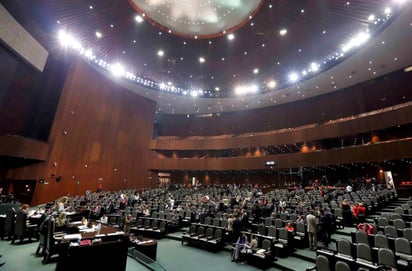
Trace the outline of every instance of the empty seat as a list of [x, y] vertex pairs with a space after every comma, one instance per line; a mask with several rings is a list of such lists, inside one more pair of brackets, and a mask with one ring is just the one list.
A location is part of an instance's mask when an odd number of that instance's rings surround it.
[[393, 251], [388, 248], [380, 248], [378, 251], [378, 264], [386, 267], [393, 268], [397, 268], [396, 263], [395, 256], [393, 252]]
[[335, 265], [335, 271], [350, 271], [351, 269], [349, 264], [345, 262], [341, 261], [337, 261]]
[[401, 259], [410, 262], [408, 261], [412, 261], [412, 251], [410, 242], [405, 238], [401, 237], [399, 237], [395, 239], [395, 255]]

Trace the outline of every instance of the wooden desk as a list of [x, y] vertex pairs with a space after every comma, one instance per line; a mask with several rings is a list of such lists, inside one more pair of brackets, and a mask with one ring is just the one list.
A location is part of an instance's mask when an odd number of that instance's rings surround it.
[[142, 238], [144, 239], [140, 241], [136, 238], [131, 238], [130, 241], [132, 242], [135, 249], [148, 257], [153, 260], [156, 261], [157, 253], [157, 241], [153, 239]]
[[[92, 222], [89, 226], [85, 227], [81, 224], [77, 223], [69, 225], [72, 227], [77, 227], [79, 233], [73, 234], [67, 234], [62, 236], [61, 247], [58, 260], [56, 267], [56, 271], [70, 271], [74, 270], [78, 271], [103, 270], [111, 270], [122, 271], [126, 270], [126, 266], [129, 241], [129, 237], [117, 228], [106, 224], [101, 224], [101, 228], [100, 230], [96, 227], [97, 223]], [[90, 240], [91, 245], [80, 245], [79, 240]]]

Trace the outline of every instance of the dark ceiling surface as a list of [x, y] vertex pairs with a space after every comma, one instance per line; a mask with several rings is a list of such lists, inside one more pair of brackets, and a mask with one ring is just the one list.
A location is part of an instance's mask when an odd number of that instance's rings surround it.
[[[5, 6], [10, 7], [12, 14], [17, 10], [25, 14], [30, 14], [44, 30], [48, 38], [58, 40], [58, 31], [63, 30], [69, 33], [87, 49], [91, 49], [96, 57], [110, 63], [121, 63], [126, 70], [139, 77], [156, 82], [154, 86], [140, 88], [126, 82], [125, 86], [158, 102], [158, 114], [196, 114], [242, 110], [268, 106], [321, 94], [341, 88], [384, 74], [411, 64], [411, 53], [408, 59], [394, 66], [386, 62], [395, 58], [385, 53], [385, 48], [372, 49], [376, 56], [388, 58], [381, 62], [375, 58], [365, 59], [365, 74], [349, 83], [348, 74], [343, 74], [344, 79], [339, 80], [340, 74], [321, 76], [336, 66], [343, 65], [357, 52], [358, 48], [348, 50], [342, 49], [359, 33], [368, 33], [371, 41], [396, 30], [387, 31], [402, 13], [410, 12], [410, 2], [406, 0], [375, 0], [371, 1], [311, 0], [265, 0], [239, 25], [217, 35], [197, 36], [192, 33], [177, 35], [155, 22], [157, 18], [150, 18], [142, 12], [138, 13], [127, 0], [4, 0]], [[173, 12], [184, 7], [188, 13], [180, 16], [199, 15], [202, 9], [209, 8], [217, 13], [219, 20], [225, 20], [225, 14], [219, 14], [222, 5], [228, 5], [233, 12], [242, 5], [242, 0], [213, 0], [207, 1], [185, 0], [146, 0], [146, 4], [162, 12], [161, 17], [173, 19]], [[247, 94], [241, 98], [234, 94], [236, 87], [244, 85], [249, 89], [251, 84], [257, 85], [257, 93]], [[181, 91], [171, 94], [157, 88], [163, 83]], [[295, 93], [283, 101], [275, 96], [286, 98], [282, 91], [292, 88]], [[192, 90], [200, 90], [196, 101], [193, 97], [182, 97]], [[292, 84], [289, 79], [291, 72], [302, 78]], [[305, 96], [300, 90], [313, 88], [313, 92]], [[411, 34], [410, 24], [406, 34], [401, 38], [408, 39]], [[273, 89], [267, 86], [272, 80], [278, 85]], [[392, 41], [383, 39], [378, 42], [384, 46]], [[356, 73], [351, 66], [343, 72]], [[319, 70], [311, 70], [312, 63], [316, 63]], [[143, 21], [138, 23], [135, 15], [140, 15]], [[400, 46], [405, 42], [400, 40], [393, 45]], [[232, 40], [227, 39], [229, 34], [235, 35]], [[399, 50], [388, 46], [387, 51]], [[323, 86], [317, 79], [328, 82]], [[311, 80], [312, 86], [303, 85]], [[281, 35], [281, 30], [286, 30], [287, 34]], [[158, 51], [163, 51], [163, 56], [159, 56]], [[402, 54], [396, 57], [402, 60]], [[162, 14], [168, 11], [172, 14]]]

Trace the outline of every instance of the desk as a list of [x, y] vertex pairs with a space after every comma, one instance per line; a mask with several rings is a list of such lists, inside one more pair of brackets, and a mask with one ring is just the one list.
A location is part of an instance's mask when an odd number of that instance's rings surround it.
[[[96, 222], [91, 222], [88, 226], [78, 223], [71, 223], [69, 227], [76, 228], [78, 233], [72, 234], [66, 234], [61, 237], [61, 247], [58, 260], [55, 271], [70, 271], [111, 270], [122, 271], [126, 270], [127, 255], [128, 251], [129, 237], [117, 228], [106, 224], [101, 224], [101, 229], [99, 230]], [[89, 245], [79, 245], [79, 240], [90, 240]]]
[[135, 238], [132, 238], [130, 241], [132, 242], [135, 249], [153, 260], [156, 260], [157, 252], [157, 242], [156, 240], [143, 238], [143, 239], [144, 240], [140, 241]]

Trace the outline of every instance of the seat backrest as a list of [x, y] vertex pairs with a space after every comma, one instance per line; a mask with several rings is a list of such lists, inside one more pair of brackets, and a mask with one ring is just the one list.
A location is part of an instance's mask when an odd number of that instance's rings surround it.
[[349, 240], [345, 239], [341, 239], [338, 241], [337, 248], [337, 252], [344, 255], [351, 256], [352, 256], [351, 249], [351, 244]]
[[270, 240], [268, 239], [264, 239], [262, 242], [261, 248], [265, 250], [266, 251], [271, 251], [271, 246], [272, 244]]
[[212, 223], [211, 217], [206, 217], [205, 220], [205, 224], [209, 225], [213, 224]]
[[275, 219], [275, 227], [278, 228], [282, 228], [282, 220], [280, 218], [276, 218], [278, 219]]
[[385, 235], [381, 234], [376, 234], [374, 237], [374, 246], [378, 248], [389, 248], [388, 240]]
[[323, 255], [317, 255], [316, 258], [316, 270], [319, 271], [328, 271], [330, 270], [329, 265], [329, 261], [327, 257]]
[[206, 229], [206, 237], [208, 238], [212, 238], [214, 234], [214, 229], [211, 227], [210, 227]]
[[214, 235], [214, 239], [220, 240], [221, 238], [222, 240], [223, 233], [221, 229], [216, 229]]
[[164, 232], [166, 229], [166, 222], [163, 220], [162, 220], [159, 225], [159, 227], [160, 231]]
[[404, 229], [406, 227], [405, 224], [404, 220], [402, 219], [396, 219], [394, 220], [393, 221], [393, 226], [397, 229]]
[[389, 236], [388, 235], [395, 238], [398, 236], [397, 231], [395, 227], [391, 225], [388, 225], [387, 227], [386, 225], [384, 229], [385, 235]]
[[272, 218], [268, 217], [264, 219], [266, 220], [265, 221], [264, 225], [267, 226], [271, 226], [272, 224]]
[[202, 226], [200, 226], [197, 230], [197, 235], [203, 235], [205, 232], [205, 228]]
[[349, 271], [351, 270], [349, 264], [345, 263], [347, 262], [337, 261], [335, 265], [335, 271]]
[[190, 225], [189, 230], [189, 234], [195, 234], [196, 232], [196, 225]]
[[342, 209], [340, 208], [336, 208], [335, 210], [334, 208], [334, 213], [337, 218], [342, 218]]
[[26, 227], [27, 218], [27, 214], [24, 212], [20, 210], [16, 213], [16, 218], [14, 231], [14, 235], [18, 236], [22, 236], [26, 233], [27, 225]]
[[396, 213], [400, 215], [404, 214], [404, 211], [402, 207], [396, 207], [395, 210]]
[[154, 219], [151, 224], [152, 229], [153, 228], [157, 228], [158, 224], [158, 220], [156, 219]]
[[305, 226], [303, 222], [300, 222], [296, 223], [296, 233], [305, 233]]
[[396, 268], [396, 265], [395, 256], [392, 250], [388, 248], [380, 248], [378, 251], [378, 263], [379, 265], [383, 265], [389, 267]]
[[406, 238], [400, 237], [399, 237], [395, 239], [395, 252], [398, 252], [411, 255], [412, 257], [411, 246], [409, 242]]
[[213, 221], [213, 225], [216, 226], [220, 226], [220, 219], [218, 218], [214, 218]]
[[363, 243], [367, 244], [369, 243], [368, 240], [368, 236], [366, 232], [358, 230], [357, 232], [356, 230], [356, 243]]
[[266, 229], [265, 225], [261, 224], [259, 224], [258, 227], [258, 234], [262, 235], [266, 235]]
[[407, 239], [411, 242], [412, 240], [412, 228], [406, 228], [404, 229], [403, 230], [403, 237]]
[[366, 260], [368, 261], [372, 261], [372, 256], [370, 246], [367, 244], [362, 243], [358, 243], [356, 248], [357, 254], [357, 258], [360, 259]]
[[284, 240], [288, 241], [288, 237], [289, 233], [286, 229], [282, 228], [280, 229], [279, 230], [279, 235], [278, 239], [280, 240]]
[[270, 236], [276, 238], [276, 227], [272, 225], [273, 226], [269, 226], [268, 229], [268, 236]]
[[378, 226], [384, 227], [389, 225], [389, 221], [388, 220], [386, 217], [382, 217], [378, 218]]
[[54, 240], [55, 224], [55, 220], [53, 216], [49, 216], [48, 218], [47, 225], [47, 235], [46, 239], [45, 250], [51, 253], [53, 249], [55, 238]]
[[16, 214], [13, 208], [9, 208], [6, 213], [5, 226], [5, 232], [7, 233], [14, 234], [14, 230], [15, 222], [16, 217], [15, 216]]

